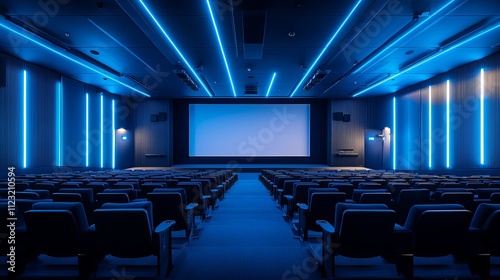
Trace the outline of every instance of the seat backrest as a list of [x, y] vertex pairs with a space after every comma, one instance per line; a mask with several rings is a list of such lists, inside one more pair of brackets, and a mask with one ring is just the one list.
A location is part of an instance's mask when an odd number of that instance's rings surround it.
[[16, 199], [40, 199], [40, 195], [38, 193], [34, 192], [28, 192], [22, 191], [24, 192], [16, 192]]
[[187, 203], [197, 203], [201, 205], [203, 203], [202, 198], [203, 195], [201, 183], [199, 182], [181, 181], [177, 184], [177, 188], [182, 188], [186, 190]]
[[132, 188], [120, 189], [122, 188], [116, 188], [114, 189], [106, 189], [102, 192], [105, 193], [126, 193], [131, 201], [137, 198], [136, 190]]
[[82, 197], [80, 194], [76, 193], [61, 193], [57, 192], [52, 194], [52, 200], [55, 202], [79, 202], [83, 203]]
[[343, 214], [346, 210], [351, 209], [360, 209], [364, 210], [369, 209], [388, 209], [387, 205], [383, 204], [364, 204], [348, 203], [340, 202], [336, 204], [335, 216], [334, 227], [336, 230], [334, 235], [338, 234], [342, 221]]
[[481, 199], [485, 199], [490, 198], [491, 194], [493, 193], [500, 192], [500, 188], [479, 188], [475, 190], [475, 194], [477, 195], [477, 198]]
[[359, 203], [366, 204], [377, 204], [379, 203], [389, 205], [391, 202], [391, 193], [387, 192], [368, 192], [361, 194], [359, 201]]
[[147, 212], [147, 216], [150, 222], [150, 229], [152, 233], [154, 231], [153, 222], [153, 204], [149, 201], [138, 201], [140, 202], [120, 203], [106, 203], [101, 206], [101, 209], [143, 209]]
[[152, 192], [147, 194], [147, 199], [152, 202], [153, 206], [153, 223], [155, 227], [165, 220], [175, 220], [174, 230], [179, 230], [186, 229], [188, 224], [187, 217], [184, 207], [183, 199], [184, 200], [179, 192]]
[[118, 257], [128, 258], [143, 257], [153, 254], [152, 227], [149, 219], [147, 210], [140, 208], [109, 208], [107, 209], [97, 209], [94, 214], [96, 231], [97, 245], [98, 250], [103, 253]]
[[339, 231], [338, 242], [340, 245], [337, 252], [342, 255], [349, 257], [358, 257], [362, 258], [373, 257], [381, 255], [385, 252], [392, 238], [396, 215], [395, 211], [387, 209], [347, 209], [343, 212], [342, 221], [338, 230]]
[[84, 204], [85, 205], [89, 205], [93, 203], [94, 203], [94, 199], [93, 190], [92, 188], [62, 188], [57, 192], [66, 193], [77, 193], [81, 195], [82, 196], [82, 200]]
[[328, 185], [329, 188], [335, 188], [342, 192], [346, 193], [346, 198], [351, 199], [353, 194], [354, 187], [353, 184], [346, 182], [330, 182]]
[[359, 203], [360, 199], [362, 194], [369, 192], [385, 193], [387, 191], [384, 189], [354, 189], [352, 198], [354, 201]]
[[26, 225], [27, 235], [30, 241], [30, 244], [34, 247], [36, 251], [54, 257], [68, 257], [77, 256], [79, 252], [79, 244], [81, 230], [79, 228], [78, 223], [70, 210], [56, 209], [37, 209], [27, 211], [23, 214]]
[[32, 205], [32, 210], [63, 210], [70, 211], [76, 221], [79, 230], [82, 231], [87, 230], [89, 227], [88, 221], [86, 215], [85, 210], [81, 202], [37, 202]]
[[339, 192], [338, 189], [334, 188], [326, 188], [319, 187], [321, 188], [308, 188], [308, 194], [307, 205], [310, 205], [312, 194], [316, 193], [317, 192], [327, 193], [332, 192], [336, 193]]
[[497, 193], [492, 193], [490, 196], [490, 202], [492, 203], [499, 204], [500, 202], [500, 192], [495, 192]]
[[283, 195], [293, 195], [294, 184], [298, 182], [300, 182], [300, 180], [295, 180], [297, 179], [291, 180], [289, 179], [284, 181], [283, 190]]
[[315, 183], [307, 182], [298, 182], [294, 184], [293, 196], [294, 198], [294, 205], [297, 203], [307, 203], [308, 201], [308, 189], [311, 188], [319, 188], [319, 184]]
[[474, 194], [471, 192], [445, 192], [441, 194], [440, 203], [446, 204], [451, 203], [460, 204], [462, 205], [466, 208], [464, 209], [473, 210], [474, 204]]
[[397, 203], [401, 205], [406, 205], [410, 207], [417, 204], [428, 204], [430, 201], [430, 190], [428, 189], [422, 188], [424, 189], [404, 189], [400, 191], [398, 198]]
[[489, 217], [485, 222], [482, 229], [485, 233], [485, 238], [486, 246], [484, 247], [488, 248], [490, 254], [496, 256], [500, 256], [500, 237], [499, 239], [500, 233], [500, 210], [496, 210], [491, 213]]
[[24, 192], [33, 192], [38, 194], [41, 200], [42, 199], [49, 199], [51, 194], [52, 193], [48, 190], [44, 189], [25, 189]]
[[459, 204], [418, 204], [411, 207], [409, 212], [405, 223], [404, 226], [407, 230], [413, 231], [415, 225], [416, 225], [417, 221], [422, 213], [425, 211], [432, 210], [464, 210], [464, 206], [463, 206]]
[[97, 208], [99, 208], [104, 204], [109, 202], [114, 203], [126, 203], [130, 202], [128, 195], [125, 193], [97, 193], [96, 196], [96, 204]]
[[358, 185], [358, 189], [381, 189], [383, 188], [381, 184], [380, 183], [372, 182], [360, 182]]
[[314, 225], [315, 223], [316, 220], [325, 220], [333, 225], [334, 223], [336, 207], [337, 203], [344, 202], [346, 198], [345, 193], [341, 192], [313, 192], [311, 196], [309, 207], [309, 217]]
[[186, 189], [182, 188], [158, 188], [160, 189], [156, 189], [152, 192], [157, 193], [179, 193], [181, 196], [183, 205], [187, 205], [188, 203], [186, 191]]
[[444, 256], [456, 252], [462, 248], [466, 241], [468, 231], [472, 217], [472, 211], [461, 209], [463, 210], [425, 210], [419, 215], [412, 228], [412, 250], [415, 256], [430, 257], [435, 257]]
[[484, 203], [480, 203], [482, 204], [479, 204], [475, 212], [470, 225], [471, 229], [481, 229], [483, 228], [485, 223], [492, 213], [497, 210], [500, 210], [500, 204]]

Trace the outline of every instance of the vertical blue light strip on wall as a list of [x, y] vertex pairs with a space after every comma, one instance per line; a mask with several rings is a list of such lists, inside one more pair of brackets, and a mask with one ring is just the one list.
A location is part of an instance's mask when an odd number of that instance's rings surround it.
[[481, 82], [480, 109], [480, 164], [484, 166], [484, 88], [485, 84], [484, 77], [484, 69], [481, 69]]
[[115, 169], [115, 160], [116, 156], [115, 152], [116, 146], [116, 142], [115, 119], [115, 100], [112, 100], [112, 140], [112, 169]]
[[276, 72], [274, 72], [269, 86], [266, 94], [266, 96], [267, 98], [270, 92], [276, 76]]
[[446, 168], [450, 168], [450, 82], [451, 81], [447, 80], [446, 89]]
[[61, 115], [61, 109], [62, 111], [61, 104], [61, 83], [59, 80], [56, 84], [56, 166], [62, 166], [62, 162], [61, 155], [62, 157], [61, 146], [62, 146], [61, 141], [61, 126], [62, 128], [61, 120], [62, 122]]
[[393, 97], [393, 131], [392, 135], [393, 147], [393, 170], [396, 170], [396, 97]]
[[429, 164], [428, 162], [429, 169], [432, 168], [432, 86], [429, 86], [429, 110], [428, 133], [429, 131], [429, 144], [428, 153], [429, 153], [428, 157]]
[[85, 127], [86, 125], [85, 131], [86, 143], [85, 147], [86, 151], [86, 167], [90, 166], [89, 165], [89, 97], [87, 92], [86, 95], [86, 106]]
[[103, 131], [104, 127], [103, 123], [104, 123], [103, 117], [104, 119], [103, 108], [103, 96], [101, 93], [100, 98], [100, 141], [101, 139], [100, 144], [101, 147], [100, 152], [100, 167], [103, 168], [104, 166], [104, 137]]
[[27, 73], [25, 69], [23, 72], [23, 168], [27, 168]]

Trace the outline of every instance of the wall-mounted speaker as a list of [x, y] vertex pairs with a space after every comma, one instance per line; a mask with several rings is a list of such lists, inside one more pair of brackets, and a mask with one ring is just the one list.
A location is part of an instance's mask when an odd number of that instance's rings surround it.
[[343, 112], [334, 112], [333, 117], [334, 120], [337, 121], [342, 121], [343, 119]]
[[158, 114], [151, 114], [150, 119], [151, 122], [157, 122], [158, 120]]
[[0, 88], [2, 88], [6, 86], [6, 57], [5, 55], [0, 53]]
[[342, 121], [345, 122], [350, 122], [350, 119], [351, 115], [349, 114], [344, 114], [343, 117]]
[[166, 112], [159, 112], [158, 115], [158, 121], [166, 121], [167, 117], [167, 116]]

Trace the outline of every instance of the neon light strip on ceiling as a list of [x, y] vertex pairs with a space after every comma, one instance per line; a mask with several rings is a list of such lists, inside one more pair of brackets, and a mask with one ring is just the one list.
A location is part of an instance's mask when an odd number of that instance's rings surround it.
[[177, 47], [173, 41], [160, 24], [150, 10], [142, 0], [138, 1], [140, 2], [150, 17], [154, 22], [160, 30], [165, 37], [169, 42], [177, 53], [184, 63], [202, 86], [210, 97], [212, 97], [212, 95], [206, 86], [195, 71], [193, 69], [189, 63], [184, 56]]
[[327, 43], [318, 56], [314, 61], [297, 85], [290, 96], [290, 97], [294, 97], [293, 96], [301, 86], [312, 70], [315, 69], [316, 65], [330, 45], [344, 26], [349, 19], [358, 7], [362, 1], [363, 0], [359, 0], [342, 23], [334, 34]]
[[496, 29], [500, 27], [500, 24], [492, 27], [475, 35], [470, 38], [439, 52], [436, 53], [427, 58], [420, 61], [409, 67], [404, 69], [397, 73], [389, 76], [376, 83], [353, 95], [354, 98], [381, 85], [399, 76], [420, 66], [438, 57], [442, 56], [442, 55], [475, 39]]
[[218, 41], [218, 42], [222, 55], [225, 65], [226, 69], [229, 79], [233, 93], [234, 97], [236, 97], [236, 93], [233, 82], [230, 70], [225, 54], [221, 39], [219, 33], [217, 25], [215, 21], [211, 6], [209, 0], [206, 1], [209, 10], [214, 28]]
[[276, 76], [276, 72], [274, 72], [272, 76], [272, 78], [266, 94], [266, 96], [267, 98], [270, 92]]
[[147, 97], [150, 97], [150, 95], [140, 90], [138, 90], [118, 80], [113, 78], [113, 77], [102, 72], [77, 60], [70, 57], [44, 44], [33, 39], [26, 35], [8, 27], [0, 23], [0, 26], [36, 44], [64, 58], [73, 62], [94, 72], [100, 75], [121, 85], [126, 87]]
[[368, 61], [354, 71], [353, 74], [357, 73], [368, 65], [378, 57], [386, 51], [391, 48], [407, 36], [412, 33], [421, 26], [431, 19], [437, 14], [438, 14], [444, 9], [454, 2], [456, 0], [452, 0], [446, 4], [434, 13], [426, 18], [426, 19], [414, 27], [396, 40], [389, 45]]

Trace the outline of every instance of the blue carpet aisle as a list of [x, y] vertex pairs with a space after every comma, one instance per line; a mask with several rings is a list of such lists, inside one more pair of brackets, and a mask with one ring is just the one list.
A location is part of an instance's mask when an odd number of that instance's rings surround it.
[[267, 191], [258, 180], [258, 174], [254, 173], [239, 174], [239, 179], [213, 213], [212, 219], [203, 224], [204, 229], [200, 238], [191, 241], [174, 260], [174, 267], [170, 275], [171, 279], [187, 280], [192, 279], [218, 279], [223, 280], [242, 279], [320, 279], [320, 274], [316, 271], [304, 245], [299, 240], [295, 239], [289, 226], [283, 220], [281, 213], [276, 207], [276, 203], [272, 201]]

